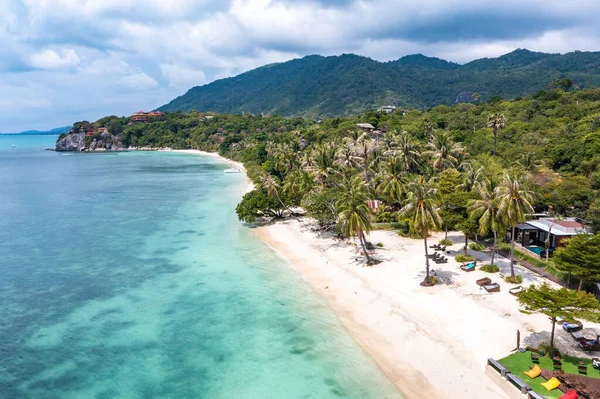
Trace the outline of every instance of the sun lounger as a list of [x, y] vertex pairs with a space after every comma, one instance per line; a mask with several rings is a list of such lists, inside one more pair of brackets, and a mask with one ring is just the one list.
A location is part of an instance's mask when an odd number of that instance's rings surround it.
[[477, 285], [482, 286], [487, 285], [492, 283], [492, 281], [489, 277], [485, 277], [485, 278], [478, 279], [476, 282]]
[[556, 377], [551, 378], [551, 379], [544, 383], [541, 383], [542, 386], [548, 390], [546, 391], [551, 391], [559, 387], [561, 383], [560, 382]]
[[435, 245], [430, 245], [429, 248], [436, 249], [440, 247], [439, 244], [433, 244]]
[[471, 271], [475, 270], [475, 263], [469, 263], [468, 265], [464, 265], [460, 266], [460, 270], [461, 270], [464, 272], [473, 272]]
[[516, 296], [521, 293], [525, 291], [525, 289], [521, 286], [516, 286], [518, 287], [511, 288], [509, 291], [510, 294], [514, 296]]
[[564, 321], [566, 322], [563, 322], [562, 326], [564, 330], [570, 333], [579, 331], [583, 329], [583, 327], [582, 323], [578, 321], [570, 322]]
[[541, 376], [540, 375], [542, 371], [538, 364], [536, 364], [528, 371], [523, 373], [526, 375], [530, 378], [533, 379], [539, 376]]
[[441, 246], [437, 248], [434, 248], [436, 252], [437, 251], [442, 251], [442, 252], [446, 250], [446, 246]]
[[483, 287], [488, 293], [499, 292], [500, 292], [500, 285], [497, 283], [491, 283], [493, 284], [484, 285]]

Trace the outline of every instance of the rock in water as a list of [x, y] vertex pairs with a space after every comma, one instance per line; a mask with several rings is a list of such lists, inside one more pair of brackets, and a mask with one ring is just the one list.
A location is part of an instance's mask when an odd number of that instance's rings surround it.
[[57, 151], [81, 151], [85, 149], [84, 138], [85, 140], [85, 133], [70, 133], [57, 142], [55, 149]]

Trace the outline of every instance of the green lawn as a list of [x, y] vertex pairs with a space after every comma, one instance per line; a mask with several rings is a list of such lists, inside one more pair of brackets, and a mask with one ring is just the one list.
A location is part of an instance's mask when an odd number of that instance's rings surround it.
[[[505, 358], [499, 360], [500, 363], [520, 378], [536, 392], [548, 398], [559, 398], [563, 393], [557, 389], [549, 392], [540, 384], [546, 382], [544, 378], [540, 376], [534, 379], [530, 378], [524, 374], [533, 364], [531, 360], [531, 352], [517, 352]], [[600, 372], [591, 366], [591, 360], [572, 357], [562, 357], [562, 367], [565, 373], [574, 374], [578, 374], [578, 365], [579, 361], [587, 361], [589, 364], [587, 374], [588, 377], [600, 378]], [[539, 365], [542, 369], [553, 370], [553, 364], [551, 359], [547, 357], [541, 357]]]

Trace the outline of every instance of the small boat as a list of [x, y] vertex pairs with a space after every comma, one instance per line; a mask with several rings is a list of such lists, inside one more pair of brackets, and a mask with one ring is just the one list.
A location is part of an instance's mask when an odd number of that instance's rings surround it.
[[12, 148], [16, 148], [16, 145], [12, 145]]
[[229, 162], [230, 168], [225, 170], [224, 169], [224, 173], [241, 173], [241, 171], [237, 168], [234, 167], [232, 162]]

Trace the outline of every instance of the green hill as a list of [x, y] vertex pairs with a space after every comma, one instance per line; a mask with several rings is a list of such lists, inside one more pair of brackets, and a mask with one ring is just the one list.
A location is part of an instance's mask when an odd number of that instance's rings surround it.
[[421, 108], [427, 108], [442, 104], [450, 105], [461, 102], [485, 101], [496, 96], [509, 99], [530, 94], [549, 87], [557, 79], [570, 79], [577, 88], [600, 87], [600, 52], [576, 52], [564, 54], [548, 54], [519, 49], [497, 58], [485, 58], [461, 65], [419, 54], [403, 57], [398, 60], [384, 63], [352, 54], [326, 57], [314, 55], [281, 63], [264, 66], [231, 78], [221, 79], [206, 85], [192, 88], [187, 93], [160, 107], [160, 111], [191, 111], [227, 113], [239, 113], [243, 112], [317, 117], [351, 115], [384, 105], [391, 105]]

